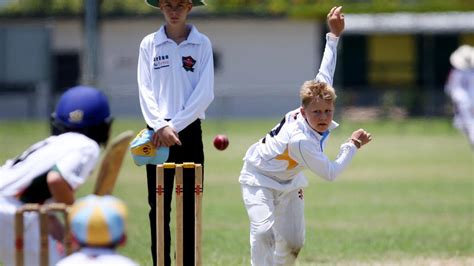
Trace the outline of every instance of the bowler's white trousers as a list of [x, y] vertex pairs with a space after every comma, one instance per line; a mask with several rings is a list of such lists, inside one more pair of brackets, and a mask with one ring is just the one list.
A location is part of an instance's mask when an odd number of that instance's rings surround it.
[[[21, 202], [11, 197], [6, 197], [0, 196], [0, 264], [7, 266], [15, 266], [15, 212], [22, 204]], [[28, 212], [24, 214], [24, 237], [23, 241], [24, 257], [24, 265], [33, 266], [40, 264], [40, 244], [39, 221], [37, 213]], [[49, 259], [50, 265], [55, 265], [60, 258], [60, 255], [56, 247], [57, 242], [49, 236]]]
[[243, 198], [250, 221], [251, 264], [255, 266], [293, 265], [300, 250], [303, 246], [305, 237], [304, 208], [303, 192], [302, 188], [290, 191], [283, 192], [273, 189], [264, 187], [252, 186], [241, 184]]

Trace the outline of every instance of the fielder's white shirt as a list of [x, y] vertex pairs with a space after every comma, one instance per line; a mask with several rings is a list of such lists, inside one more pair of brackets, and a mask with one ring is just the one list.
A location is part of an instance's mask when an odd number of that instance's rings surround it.
[[127, 257], [123, 256], [119, 254], [113, 249], [100, 248], [92, 248], [86, 247], [78, 251], [63, 259], [56, 264], [58, 266], [75, 266], [84, 265], [91, 266], [95, 265], [100, 266], [106, 265], [123, 266], [137, 266], [138, 264], [132, 260]]
[[[140, 102], [142, 113], [147, 124], [152, 127], [155, 131], [168, 125], [179, 132], [197, 119], [204, 119], [206, 110], [214, 98], [214, 67], [211, 43], [207, 36], [199, 32], [193, 25], [187, 39], [178, 45], [172, 40], [167, 37], [164, 25], [155, 33], [150, 34], [143, 39], [140, 45], [137, 75]], [[172, 119], [168, 122], [164, 119]]]
[[462, 105], [469, 106], [465, 109], [467, 109], [471, 118], [474, 117], [474, 68], [470, 69], [462, 70], [453, 68], [450, 73], [445, 87], [446, 92], [448, 93], [455, 103], [457, 105]]
[[70, 132], [55, 136], [51, 136], [33, 145], [17, 158], [9, 160], [0, 168], [0, 196], [10, 197], [15, 196], [19, 196], [32, 182], [36, 178], [45, 174], [55, 167], [58, 169], [61, 175], [74, 190], [86, 181], [86, 179], [91, 173], [98, 160], [100, 152], [100, 147], [95, 141], [81, 134]]
[[[244, 158], [245, 163], [238, 181], [243, 184], [266, 187], [281, 191], [288, 191], [307, 186], [307, 181], [302, 172], [306, 168], [323, 178], [333, 181], [350, 162], [357, 149], [353, 143], [345, 143], [341, 145], [339, 156], [332, 162], [324, 153], [325, 144], [331, 130], [339, 125], [333, 121], [328, 131], [321, 135], [310, 127], [297, 108], [287, 113], [282, 121], [264, 138], [250, 147]], [[315, 79], [332, 85], [336, 63], [338, 38], [327, 33], [325, 50], [319, 71]]]
[[446, 91], [451, 94], [458, 90], [464, 90], [468, 96], [468, 100], [470, 100], [470, 102], [474, 102], [474, 68], [465, 70], [457, 69], [453, 68], [450, 73], [448, 79], [446, 86]]
[[455, 110], [454, 125], [466, 134], [471, 144], [474, 148], [474, 68], [463, 70], [453, 68], [449, 76], [445, 89], [455, 105]]

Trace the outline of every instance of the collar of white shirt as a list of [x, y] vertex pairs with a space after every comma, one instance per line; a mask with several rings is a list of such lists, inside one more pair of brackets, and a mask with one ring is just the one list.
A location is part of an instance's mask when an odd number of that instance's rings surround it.
[[92, 256], [103, 255], [109, 255], [117, 253], [116, 250], [110, 248], [94, 247], [84, 247], [79, 251], [81, 252], [88, 255]]
[[330, 125], [328, 129], [329, 130], [323, 133], [325, 134], [322, 135], [312, 128], [306, 120], [301, 115], [300, 118], [301, 116], [300, 123], [303, 123], [304, 126], [308, 132], [312, 135], [319, 141], [321, 141], [328, 133], [334, 129], [339, 126], [339, 124], [333, 120]]
[[[155, 35], [155, 45], [159, 45], [169, 41], [170, 43], [171, 41], [172, 40], [168, 38], [165, 31], [165, 25], [161, 26], [157, 33]], [[200, 36], [199, 38], [200, 34], [199, 32], [195, 26], [191, 25], [191, 30], [187, 39], [185, 42], [190, 43], [196, 44], [200, 44], [202, 42]]]

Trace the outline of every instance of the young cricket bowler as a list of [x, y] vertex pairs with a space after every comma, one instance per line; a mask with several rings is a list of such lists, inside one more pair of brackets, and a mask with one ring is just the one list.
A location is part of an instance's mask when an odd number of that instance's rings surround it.
[[[38, 142], [31, 146], [18, 157], [8, 160], [0, 169], [0, 261], [5, 265], [15, 265], [15, 255], [14, 218], [16, 210], [21, 206], [27, 203], [36, 203], [40, 204], [55, 202], [70, 204], [74, 203], [74, 193], [86, 180], [93, 170], [99, 158], [100, 146], [107, 143], [112, 122], [108, 100], [104, 94], [95, 88], [83, 86], [78, 86], [68, 90], [62, 95], [52, 116], [51, 121], [52, 136]], [[26, 240], [24, 243], [25, 265], [39, 265], [39, 234], [38, 217], [36, 213], [24, 213], [24, 219]], [[56, 240], [61, 240], [63, 234], [61, 225], [54, 215], [49, 215], [48, 225], [50, 230], [49, 243], [50, 262], [53, 266], [62, 255], [56, 248]]]
[[303, 245], [305, 235], [303, 188], [307, 186], [307, 180], [301, 171], [308, 169], [326, 180], [334, 180], [346, 167], [350, 162], [356, 151], [371, 140], [371, 134], [362, 129], [354, 131], [347, 142], [341, 145], [339, 154], [333, 162], [323, 153], [326, 142], [331, 131], [339, 125], [333, 119], [336, 96], [335, 90], [332, 86], [336, 62], [338, 41], [344, 29], [345, 24], [341, 6], [331, 8], [327, 16], [327, 20], [330, 32], [326, 34], [326, 44], [319, 72], [314, 80], [304, 82], [300, 90], [301, 107], [287, 113], [279, 124], [275, 127], [263, 138], [249, 148], [244, 158], [244, 164], [239, 178], [243, 199], [250, 222], [251, 264], [256, 266], [267, 265], [293, 265]]
[[[212, 44], [207, 36], [199, 32], [195, 26], [187, 23], [187, 17], [193, 7], [203, 5], [204, 1], [196, 0], [146, 0], [147, 4], [159, 9], [164, 16], [165, 22], [158, 30], [144, 37], [140, 45], [137, 73], [140, 103], [143, 116], [148, 128], [154, 131], [153, 142], [157, 148], [162, 146], [169, 147], [169, 155], [167, 162], [179, 163], [190, 162], [204, 165], [204, 152], [202, 139], [201, 120], [205, 118], [205, 112], [214, 98], [214, 70]], [[194, 265], [194, 172], [185, 170], [184, 175], [183, 197], [184, 205], [184, 265]], [[151, 238], [151, 250], [154, 266], [156, 264], [156, 165], [148, 163], [146, 167], [147, 177], [150, 228]], [[165, 174], [165, 211], [165, 265], [171, 265], [170, 249], [171, 239], [169, 226], [174, 177], [174, 169], [166, 169]]]

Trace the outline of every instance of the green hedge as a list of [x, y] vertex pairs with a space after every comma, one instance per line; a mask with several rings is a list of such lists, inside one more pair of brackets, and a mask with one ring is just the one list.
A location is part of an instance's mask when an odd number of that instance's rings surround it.
[[[335, 5], [343, 5], [346, 12], [351, 13], [405, 12], [463, 11], [474, 11], [474, 0], [374, 0], [290, 0], [207, 0], [208, 5], [205, 9], [205, 14], [226, 16], [235, 15], [278, 16], [287, 16], [297, 18], [323, 18], [331, 7]], [[18, 0], [4, 6], [0, 9], [0, 15], [12, 17], [21, 16], [31, 16], [80, 15], [83, 13], [84, 5], [84, 0]], [[127, 15], [125, 16], [146, 15], [150, 15], [156, 13], [155, 9], [149, 7], [140, 0], [98, 0], [101, 4], [101, 14], [108, 16]]]

